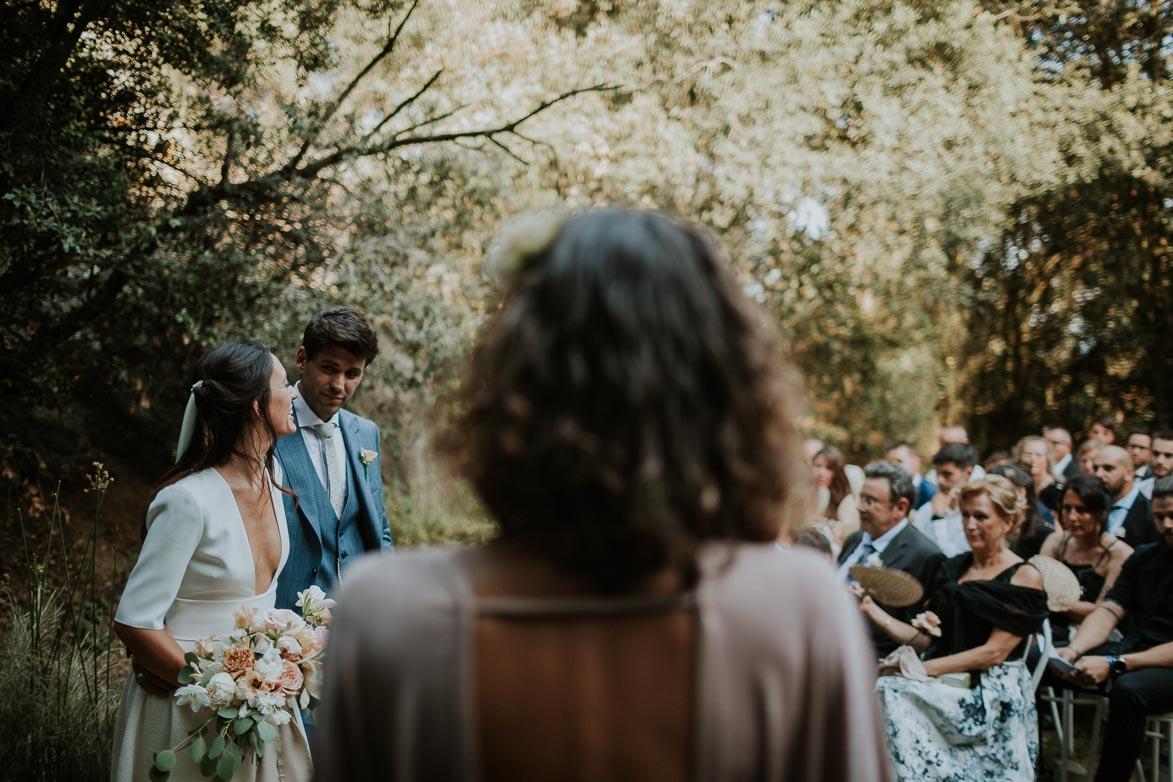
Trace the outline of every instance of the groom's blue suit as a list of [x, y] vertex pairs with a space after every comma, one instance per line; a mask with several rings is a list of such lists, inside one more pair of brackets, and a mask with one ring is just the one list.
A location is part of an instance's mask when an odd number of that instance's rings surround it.
[[[338, 422], [345, 446], [348, 499], [341, 518], [335, 512], [307, 450], [301, 430], [279, 439], [274, 453], [282, 468], [284, 485], [297, 492], [298, 500], [283, 494], [291, 546], [289, 557], [278, 579], [276, 607], [294, 609], [298, 592], [316, 584], [328, 594], [334, 591], [339, 569], [350, 559], [366, 551], [392, 550], [392, 542], [383, 500], [380, 457], [364, 467], [360, 454], [365, 449], [381, 456], [379, 429], [372, 421], [339, 409]], [[323, 545], [323, 535], [334, 536]], [[331, 554], [329, 548], [336, 548], [336, 554]]]

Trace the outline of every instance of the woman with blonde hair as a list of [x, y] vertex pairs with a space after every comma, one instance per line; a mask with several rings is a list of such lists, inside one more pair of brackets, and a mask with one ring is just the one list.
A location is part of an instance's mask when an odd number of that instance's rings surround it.
[[[1013, 483], [1001, 476], [989, 476], [960, 487], [958, 497], [964, 531], [971, 550], [945, 561], [945, 583], [929, 600], [927, 612], [907, 624], [888, 615], [868, 598], [863, 601], [866, 614], [892, 637], [912, 648], [895, 653], [902, 660], [901, 675], [883, 676], [877, 684], [898, 777], [903, 780], [964, 780], [973, 779], [1034, 780], [1038, 750], [1038, 729], [1030, 673], [1022, 659], [1027, 639], [1040, 630], [1047, 611], [1041, 574], [1010, 549], [1007, 539], [1024, 520], [1024, 502]], [[923, 654], [923, 666], [917, 666], [914, 651]]]
[[794, 423], [798, 392], [774, 331], [699, 231], [655, 213], [601, 209], [532, 225], [497, 245], [509, 290], [475, 345], [443, 449], [500, 525], [500, 538], [484, 548], [407, 553], [352, 566], [335, 615], [315, 752], [316, 771], [322, 779], [560, 780], [691, 779], [888, 780], [862, 624], [825, 557], [795, 548], [780, 551], [774, 543], [805, 483]]

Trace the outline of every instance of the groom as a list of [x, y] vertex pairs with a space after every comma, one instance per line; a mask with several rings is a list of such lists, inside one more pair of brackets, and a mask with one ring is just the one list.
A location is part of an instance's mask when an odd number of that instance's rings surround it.
[[283, 495], [290, 538], [290, 555], [278, 579], [276, 607], [296, 610], [297, 593], [315, 584], [332, 595], [349, 560], [367, 551], [393, 549], [383, 501], [379, 429], [373, 422], [342, 409], [361, 382], [365, 369], [378, 353], [377, 337], [364, 315], [354, 307], [340, 306], [321, 311], [310, 320], [296, 353], [296, 368], [300, 376], [294, 410], [298, 431], [279, 439], [274, 453], [283, 470], [285, 485], [297, 493], [297, 499]]

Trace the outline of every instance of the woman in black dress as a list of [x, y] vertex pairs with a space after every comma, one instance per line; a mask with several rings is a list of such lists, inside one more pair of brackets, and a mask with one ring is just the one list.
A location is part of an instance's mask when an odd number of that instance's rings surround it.
[[1125, 560], [1134, 552], [1132, 548], [1106, 531], [1107, 515], [1112, 503], [1103, 482], [1098, 477], [1080, 474], [1071, 479], [1063, 493], [1061, 515], [1063, 529], [1053, 532], [1044, 543], [1041, 553], [1064, 563], [1075, 575], [1081, 586], [1081, 598], [1069, 611], [1051, 616], [1051, 624], [1055, 643], [1060, 646], [1067, 645], [1071, 626], [1079, 624], [1096, 607], [1115, 581]]
[[[964, 530], [971, 550], [945, 561], [945, 584], [929, 599], [929, 610], [908, 625], [887, 615], [868, 599], [864, 609], [889, 635], [923, 652], [926, 680], [884, 675], [877, 684], [898, 777], [903, 780], [946, 780], [956, 782], [979, 779], [1034, 780], [1038, 748], [1038, 733], [1030, 673], [1021, 658], [1025, 639], [1040, 630], [1047, 611], [1040, 572], [1008, 548], [1007, 537], [1023, 520], [1024, 503], [1013, 483], [997, 475], [963, 485], [958, 498]], [[945, 674], [968, 674], [968, 680], [934, 678]]]

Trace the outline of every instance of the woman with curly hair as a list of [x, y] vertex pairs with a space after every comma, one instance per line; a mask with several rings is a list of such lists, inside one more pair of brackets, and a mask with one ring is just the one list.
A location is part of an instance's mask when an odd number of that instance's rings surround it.
[[871, 684], [872, 675], [860, 619], [825, 558], [796, 548], [779, 551], [773, 542], [805, 497], [795, 426], [799, 388], [775, 333], [700, 232], [665, 217], [640, 211], [598, 210], [563, 219], [537, 219], [496, 248], [510, 281], [505, 298], [476, 342], [442, 447], [447, 458], [471, 484], [500, 527], [500, 538], [484, 548], [413, 553], [354, 565], [340, 598], [331, 640], [315, 761], [322, 778], [550, 779], [888, 779]]

